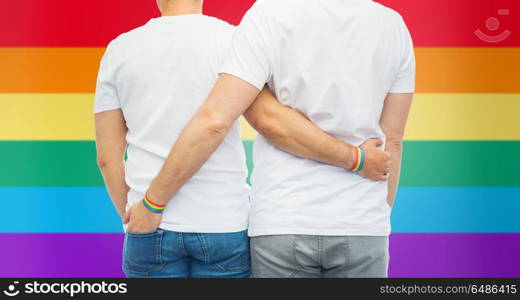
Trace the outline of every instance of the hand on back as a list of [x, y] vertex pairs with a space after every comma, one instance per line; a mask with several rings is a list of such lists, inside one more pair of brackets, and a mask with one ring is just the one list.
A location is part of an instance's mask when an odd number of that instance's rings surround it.
[[365, 156], [364, 162], [362, 168], [358, 173], [361, 176], [368, 179], [379, 181], [384, 181], [388, 180], [390, 167], [390, 153], [382, 150], [379, 148], [383, 145], [383, 141], [380, 139], [369, 139], [363, 143], [360, 147], [364, 150]]

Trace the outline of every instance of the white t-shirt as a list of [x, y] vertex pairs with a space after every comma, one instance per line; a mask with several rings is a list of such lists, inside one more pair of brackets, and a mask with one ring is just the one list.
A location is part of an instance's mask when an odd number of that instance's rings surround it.
[[[415, 65], [412, 41], [406, 26], [398, 13], [370, 0], [259, 0], [248, 12], [235, 33], [229, 55], [221, 71], [238, 77], [261, 89], [267, 82], [281, 103], [302, 113], [323, 130], [348, 143], [358, 145], [370, 138], [386, 138], [379, 125], [384, 100], [388, 93], [412, 93], [414, 89]], [[252, 209], [250, 213], [250, 236], [277, 234], [342, 235], [360, 235], [383, 236], [389, 234], [391, 210], [386, 201], [387, 183], [368, 180], [341, 168], [294, 156], [272, 146], [261, 136], [257, 136], [254, 147], [254, 169], [252, 179]]]
[[[128, 128], [127, 141], [129, 145], [126, 166], [126, 181], [130, 189], [127, 208], [141, 199], [160, 170], [177, 138], [207, 97], [218, 78], [218, 72], [233, 35], [234, 27], [217, 19], [199, 14], [154, 18], [145, 25], [122, 35], [110, 43], [103, 58], [98, 78], [95, 102], [95, 113], [121, 108]], [[247, 229], [249, 206], [249, 188], [246, 182], [247, 172], [244, 149], [240, 137], [240, 131], [238, 121], [217, 150], [200, 170], [182, 188], [168, 204], [160, 227], [171, 231], [208, 233], [215, 232], [237, 232]]]

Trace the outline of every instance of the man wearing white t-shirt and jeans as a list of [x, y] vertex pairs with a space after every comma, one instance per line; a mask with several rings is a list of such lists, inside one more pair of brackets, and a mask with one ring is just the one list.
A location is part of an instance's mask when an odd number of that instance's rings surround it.
[[[202, 104], [218, 77], [218, 72], [232, 37], [234, 27], [220, 20], [202, 15], [202, 1], [184, 0], [163, 0], [158, 2], [163, 16], [151, 20], [143, 26], [121, 35], [109, 44], [100, 67], [95, 100], [96, 134], [99, 164], [112, 199], [120, 215], [124, 216], [132, 205], [146, 206], [143, 199], [153, 179], [159, 172], [173, 144], [184, 127]], [[145, 232], [130, 224], [127, 229], [124, 247], [123, 268], [128, 277], [250, 277], [249, 244], [247, 233], [249, 206], [249, 188], [246, 182], [247, 172], [244, 149], [240, 137], [239, 125], [236, 121], [222, 144], [204, 166], [175, 196], [165, 209], [159, 206], [148, 205], [154, 218], [160, 221], [160, 228]], [[128, 144], [127, 161], [122, 161]]]
[[[402, 148], [401, 143], [414, 89], [415, 63], [411, 38], [402, 18], [395, 12], [370, 0], [259, 0], [248, 12], [235, 33], [228, 56], [216, 85], [206, 101], [179, 137], [161, 171], [147, 192], [156, 203], [166, 204], [197, 171], [219, 146], [237, 118], [243, 113], [251, 124], [262, 134], [255, 141], [252, 204], [249, 233], [251, 237], [253, 273], [254, 277], [387, 277], [390, 214], [399, 178]], [[371, 168], [381, 163], [381, 155], [373, 150], [379, 141], [364, 142], [370, 138], [382, 139], [391, 159], [387, 168]], [[129, 221], [137, 226], [154, 229], [159, 224], [145, 215], [136, 215]], [[283, 121], [280, 116], [292, 107], [319, 127], [302, 122], [295, 114]], [[254, 102], [266, 83], [285, 107], [279, 105], [274, 97], [262, 97]]]

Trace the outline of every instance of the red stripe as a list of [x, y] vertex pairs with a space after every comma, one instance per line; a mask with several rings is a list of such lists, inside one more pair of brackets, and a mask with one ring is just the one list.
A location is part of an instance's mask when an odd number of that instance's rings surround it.
[[[146, 23], [149, 19], [160, 15], [154, 0], [141, 0], [137, 1], [125, 0], [90, 0], [86, 1], [64, 0], [0, 0], [0, 47], [103, 47], [120, 34]], [[205, 0], [205, 13], [225, 20], [237, 25], [246, 11], [253, 4], [255, 0]]]
[[13, 46], [22, 47], [57, 47], [62, 46], [67, 47], [82, 46], [103, 47], [120, 33], [127, 31], [143, 24], [151, 17], [160, 15], [153, 0], [138, 1], [118, 0], [91, 0], [85, 1], [63, 0], [0, 0], [0, 46], [5, 47]]
[[243, 16], [247, 11], [255, 2], [255, 0], [204, 0], [204, 13], [208, 15], [217, 17], [235, 25], [239, 24]]
[[360, 159], [359, 154], [359, 149], [360, 148], [356, 147], [355, 156], [356, 157], [355, 160], [354, 166], [349, 170], [354, 171], [355, 171], [358, 166], [359, 160]]
[[[143, 24], [150, 18], [160, 15], [153, 0], [130, 1], [126, 0], [94, 0], [84, 1], [62, 0], [0, 0], [0, 47], [102, 47], [119, 34]], [[399, 11], [404, 17], [412, 33], [416, 47], [445, 47], [520, 46], [520, 1], [513, 0], [376, 0]], [[205, 0], [205, 13], [228, 21], [233, 24], [238, 24], [245, 11], [253, 4], [255, 0]], [[474, 32], [478, 29], [489, 35], [496, 35], [507, 29], [511, 31], [510, 36], [500, 43], [488, 43], [479, 39]], [[500, 22], [500, 27], [494, 31], [486, 29], [485, 22], [490, 17], [496, 17]], [[498, 15], [498, 9], [509, 9], [509, 15]]]
[[[520, 1], [516, 0], [376, 0], [379, 2], [398, 11], [404, 18], [412, 34], [415, 46], [424, 47], [513, 47], [520, 46]], [[489, 36], [496, 36], [508, 29], [512, 33], [504, 40], [497, 43], [489, 43], [478, 38], [474, 32], [479, 29]], [[495, 30], [486, 29], [486, 20], [492, 17], [497, 18], [501, 25]], [[498, 15], [498, 9], [509, 9], [509, 15]]]

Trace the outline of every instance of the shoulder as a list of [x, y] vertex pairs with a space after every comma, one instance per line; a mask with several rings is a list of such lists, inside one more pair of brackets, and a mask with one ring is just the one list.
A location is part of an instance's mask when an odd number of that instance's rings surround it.
[[127, 49], [133, 43], [138, 42], [142, 42], [141, 36], [145, 35], [150, 25], [149, 23], [141, 26], [124, 33], [119, 34], [117, 37], [110, 41], [106, 48], [106, 53], [110, 53], [114, 52], [121, 51], [121, 49]]
[[256, 21], [279, 24], [277, 23], [284, 23], [297, 17], [302, 15], [306, 15], [309, 7], [309, 2], [298, 0], [257, 0], [247, 13], [246, 16]]
[[386, 21], [394, 22], [394, 24], [404, 24], [404, 21], [402, 17], [398, 12], [393, 9], [376, 2], [373, 2], [372, 6], [371, 7], [371, 13], [380, 18], [384, 18], [382, 19]]
[[285, 8], [292, 8], [294, 9], [302, 5], [301, 0], [286, 0], [282, 1], [278, 0], [257, 0], [252, 7], [253, 8], [261, 10], [277, 10]]
[[234, 31], [235, 28], [236, 27], [225, 21], [215, 17], [209, 16], [204, 16], [207, 23], [212, 28], [217, 31], [225, 33], [229, 33]]
[[226, 45], [225, 48], [230, 43], [235, 31], [235, 27], [227, 22], [218, 18], [209, 16], [205, 16], [206, 20], [206, 25], [208, 32], [211, 32], [211, 35], [218, 45]]
[[378, 20], [378, 23], [386, 29], [386, 33], [390, 36], [398, 39], [402, 41], [409, 40], [411, 37], [407, 26], [402, 16], [396, 11], [379, 3], [373, 2], [370, 19]]

